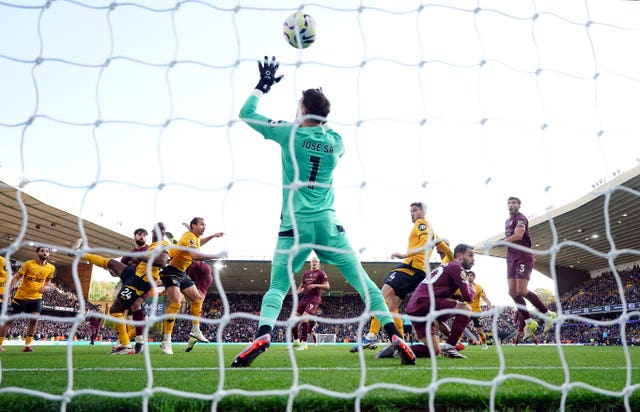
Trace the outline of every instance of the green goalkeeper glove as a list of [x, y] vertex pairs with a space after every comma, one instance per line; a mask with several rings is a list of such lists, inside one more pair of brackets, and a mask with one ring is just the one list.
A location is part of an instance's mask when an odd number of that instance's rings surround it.
[[277, 62], [275, 56], [272, 57], [271, 62], [266, 55], [263, 62], [258, 61], [258, 65], [260, 74], [260, 80], [255, 88], [261, 91], [266, 94], [274, 83], [278, 83], [284, 76], [275, 77], [276, 72], [279, 66], [279, 62]]

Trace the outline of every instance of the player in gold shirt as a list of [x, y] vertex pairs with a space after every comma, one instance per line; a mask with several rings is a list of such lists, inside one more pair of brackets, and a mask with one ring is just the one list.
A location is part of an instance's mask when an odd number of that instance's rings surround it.
[[[108, 270], [121, 279], [122, 285], [110, 308], [110, 315], [118, 320], [113, 323], [120, 342], [112, 348], [111, 354], [134, 354], [135, 350], [131, 345], [130, 338], [125, 321], [124, 313], [132, 308], [135, 302], [141, 299], [144, 294], [151, 290], [152, 286], [149, 275], [158, 286], [160, 283], [160, 268], [167, 264], [169, 257], [166, 247], [170, 243], [164, 239], [166, 231], [163, 223], [157, 223], [152, 232], [152, 241], [147, 250], [148, 255], [139, 257], [140, 261], [136, 268], [125, 264], [119, 260], [107, 258], [99, 255], [88, 253], [82, 255], [82, 259], [86, 260], [95, 265]], [[73, 249], [78, 249], [82, 243], [82, 239], [78, 239]], [[149, 268], [149, 259], [153, 259]]]
[[[56, 270], [55, 266], [48, 262], [50, 254], [50, 249], [46, 247], [36, 247], [36, 259], [25, 262], [15, 277], [13, 277], [9, 288], [9, 292], [13, 290], [19, 280], [22, 279], [22, 282], [18, 288], [13, 298], [8, 314], [29, 313], [35, 315], [39, 315], [42, 310], [42, 294], [50, 287], [51, 279], [56, 275]], [[38, 319], [29, 319], [26, 333], [25, 344], [22, 350], [24, 352], [33, 352], [31, 346], [37, 327]], [[15, 319], [14, 317], [10, 317], [0, 330], [0, 352], [5, 350], [1, 348], [9, 328]]]
[[476, 275], [473, 271], [467, 270], [467, 280], [470, 287], [474, 288], [475, 292], [475, 296], [473, 300], [470, 304], [473, 313], [471, 316], [474, 327], [481, 341], [483, 349], [488, 349], [487, 342], [487, 338], [484, 332], [481, 320], [483, 318], [478, 314], [482, 312], [481, 301], [484, 301], [487, 306], [487, 310], [492, 309], [492, 305], [485, 292], [483, 287], [476, 283], [475, 282]]
[[200, 247], [212, 239], [225, 235], [220, 232], [201, 238], [207, 226], [203, 217], [194, 217], [189, 224], [189, 230], [184, 233], [175, 246], [169, 252], [171, 259], [170, 264], [162, 270], [161, 277], [165, 290], [165, 295], [168, 301], [165, 311], [165, 315], [174, 315], [166, 317], [163, 324], [164, 334], [160, 347], [165, 354], [172, 355], [173, 351], [171, 345], [173, 328], [175, 323], [175, 316], [179, 312], [181, 305], [181, 293], [190, 300], [190, 313], [193, 317], [189, 344], [186, 351], [191, 351], [195, 342], [210, 342], [203, 334], [199, 328], [202, 305], [204, 298], [197, 288], [194, 281], [186, 274], [186, 270], [194, 260], [199, 261], [217, 259], [221, 256], [204, 254], [199, 251]]
[[0, 255], [0, 302], [2, 302], [3, 301], [6, 284], [8, 276], [8, 272], [6, 268], [6, 261], [4, 257]]
[[[453, 260], [453, 253], [444, 239], [439, 239], [430, 223], [425, 219], [426, 205], [421, 202], [415, 202], [410, 204], [410, 214], [413, 226], [409, 236], [407, 252], [395, 252], [390, 257], [403, 259], [402, 263], [396, 267], [387, 275], [381, 290], [386, 303], [391, 314], [398, 314], [400, 305], [406, 296], [414, 291], [420, 282], [425, 279], [427, 265], [431, 256], [434, 246], [443, 257], [442, 261], [443, 265]], [[362, 340], [362, 347], [373, 349], [377, 347], [377, 336], [381, 326], [379, 320], [374, 316], [371, 322], [369, 332]], [[394, 316], [394, 322], [398, 330], [402, 333], [403, 329], [401, 316]], [[359, 345], [355, 345], [350, 348], [350, 352], [357, 352]]]

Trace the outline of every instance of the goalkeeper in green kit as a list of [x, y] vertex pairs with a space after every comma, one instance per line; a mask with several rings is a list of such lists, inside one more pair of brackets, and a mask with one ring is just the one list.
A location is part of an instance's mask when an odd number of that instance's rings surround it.
[[231, 367], [246, 367], [270, 346], [272, 329], [281, 310], [284, 298], [290, 290], [289, 269], [293, 273], [299, 272], [313, 249], [322, 263], [335, 265], [349, 283], [360, 295], [365, 302], [369, 299], [371, 311], [375, 313], [401, 356], [402, 364], [415, 364], [415, 355], [401, 337], [387, 308], [380, 290], [365, 272], [347, 238], [344, 229], [339, 223], [334, 210], [333, 172], [344, 151], [342, 138], [327, 125], [326, 118], [330, 111], [330, 103], [320, 89], [310, 89], [303, 91], [299, 104], [296, 123], [274, 121], [255, 112], [259, 101], [283, 76], [275, 77], [279, 64], [274, 56], [270, 61], [265, 55], [264, 61], [259, 63], [260, 80], [240, 111], [239, 117], [265, 138], [280, 145], [283, 183], [281, 221], [275, 254], [272, 263], [270, 287], [262, 299], [261, 315], [255, 340], [233, 360]]

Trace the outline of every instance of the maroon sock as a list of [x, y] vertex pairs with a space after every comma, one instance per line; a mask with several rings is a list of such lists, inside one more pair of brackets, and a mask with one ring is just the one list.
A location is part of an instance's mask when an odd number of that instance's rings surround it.
[[295, 325], [292, 329], [292, 336], [293, 340], [295, 340], [299, 338], [299, 328], [300, 324], [299, 322], [295, 324]]
[[301, 336], [300, 338], [301, 342], [306, 342], [307, 340], [309, 328], [307, 327], [309, 326], [308, 322], [304, 322], [302, 323], [301, 332]]
[[460, 337], [461, 337], [467, 324], [468, 324], [470, 320], [470, 316], [460, 315], [455, 315], [454, 320], [451, 326], [451, 332], [447, 339], [447, 343], [453, 346], [456, 346]]
[[415, 344], [410, 346], [411, 349], [417, 358], [429, 358], [430, 356], [429, 350], [427, 346], [422, 344]]
[[525, 319], [525, 321], [531, 317], [530, 313], [526, 310], [526, 302], [522, 296], [517, 296], [512, 298], [517, 305], [517, 309], [521, 316], [524, 321]]
[[537, 294], [533, 293], [535, 292], [528, 291], [526, 298], [528, 300], [542, 313], [546, 313], [548, 310], [547, 306], [541, 301]]
[[[144, 321], [145, 319], [145, 315], [143, 310], [139, 309], [131, 313], [133, 321]], [[137, 326], [135, 327], [136, 331], [136, 336], [140, 336], [144, 334], [144, 326]]]
[[308, 328], [309, 334], [315, 343], [317, 343], [317, 340], [314, 328], [317, 324], [317, 322], [313, 320], [309, 320], [308, 325], [309, 325]]

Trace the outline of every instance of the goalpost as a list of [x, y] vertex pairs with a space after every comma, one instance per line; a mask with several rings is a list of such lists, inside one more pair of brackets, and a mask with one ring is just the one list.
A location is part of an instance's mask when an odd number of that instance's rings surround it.
[[324, 334], [316, 333], [317, 344], [330, 343], [336, 344], [337, 340], [337, 335], [335, 334]]
[[[241, 0], [231, 3], [208, 0], [134, 0], [126, 2], [78, 0], [11, 0], [0, 3], [0, 158], [0, 179], [54, 206], [123, 233], [161, 221], [179, 232], [185, 219], [206, 214], [208, 233], [223, 231], [227, 234], [216, 246], [231, 257], [270, 256], [274, 250], [281, 199], [280, 152], [237, 120], [239, 109], [259, 78], [256, 61], [266, 55], [278, 57], [283, 78], [262, 101], [260, 109], [274, 120], [293, 120], [302, 89], [321, 86], [333, 104], [329, 122], [344, 140], [346, 152], [335, 174], [336, 211], [356, 251], [363, 257], [388, 258], [390, 249], [406, 245], [407, 205], [415, 200], [425, 200], [439, 233], [457, 244], [492, 237], [504, 227], [506, 197], [517, 194], [524, 200], [523, 211], [539, 217], [592, 191], [596, 182], [602, 193], [611, 194], [610, 178], [640, 163], [640, 60], [635, 57], [640, 38], [640, 3], [631, 1], [426, 1], [332, 0], [324, 2], [290, 1], [275, 4]], [[462, 373], [450, 378], [438, 375], [435, 360], [420, 359], [434, 381], [422, 387], [399, 385], [388, 390], [429, 397], [429, 408], [435, 411], [438, 389], [453, 382], [490, 388], [488, 407], [496, 411], [498, 386], [510, 380], [526, 380], [561, 394], [561, 411], [571, 390], [583, 389], [623, 400], [626, 410], [638, 384], [630, 378], [638, 365], [624, 364], [629, 378], [620, 392], [583, 384], [571, 374], [571, 361], [559, 355], [566, 378], [560, 385], [508, 370], [509, 362], [496, 346], [499, 368], [490, 382], [467, 380]], [[168, 393], [209, 400], [213, 411], [230, 396], [253, 397], [236, 378], [242, 372], [214, 367], [221, 384], [202, 394], [174, 388], [151, 378], [156, 363], [145, 361], [146, 388], [133, 392], [116, 392], [97, 387], [93, 393], [121, 398], [140, 396], [146, 408], [152, 395]], [[372, 383], [362, 352], [352, 358], [362, 377], [347, 394], [306, 382], [299, 372], [309, 365], [289, 351], [293, 373], [287, 388], [273, 388], [259, 394], [287, 396], [289, 411], [303, 390], [346, 399], [359, 411], [363, 399], [381, 387]], [[282, 23], [289, 14], [302, 9], [317, 22], [317, 41], [305, 51], [291, 48], [282, 37]], [[237, 319], [255, 322], [257, 313], [229, 313], [222, 267], [214, 272], [223, 315], [212, 321], [224, 326]], [[609, 251], [597, 251], [556, 238], [547, 251], [554, 256], [573, 246], [604, 255], [610, 270], [619, 253], [640, 255], [638, 248], [620, 251], [611, 237]], [[15, 245], [28, 246], [22, 228], [35, 217], [21, 216], [14, 233], [5, 235], [1, 254], [10, 256]], [[87, 392], [76, 392], [72, 375], [68, 387], [53, 395], [27, 389], [27, 396], [58, 397], [64, 407]], [[559, 309], [557, 324], [586, 319]], [[54, 246], [65, 252], [78, 233], [69, 233]], [[355, 314], [361, 336], [371, 314]], [[615, 321], [621, 326], [638, 313], [626, 309]], [[336, 343], [336, 334], [317, 334], [318, 343]], [[603, 205], [602, 217], [609, 225], [618, 222]], [[107, 250], [87, 239], [93, 250], [119, 254], [123, 251]], [[72, 370], [74, 351], [69, 349], [65, 374]], [[4, 388], [2, 393], [23, 394], [23, 388]], [[3, 302], [0, 323], [6, 322], [7, 303]], [[504, 283], [503, 273], [486, 273]], [[621, 357], [630, 358], [625, 341]], [[291, 313], [287, 326], [298, 320]], [[0, 377], [8, 374], [1, 363]]]

